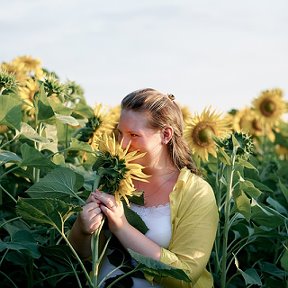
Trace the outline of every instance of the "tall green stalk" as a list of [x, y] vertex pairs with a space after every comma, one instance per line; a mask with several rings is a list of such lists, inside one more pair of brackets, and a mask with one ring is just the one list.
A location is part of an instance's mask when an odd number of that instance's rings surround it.
[[221, 270], [221, 288], [226, 288], [227, 260], [228, 236], [230, 225], [231, 203], [232, 194], [233, 190], [233, 177], [235, 169], [236, 151], [235, 147], [234, 146], [233, 151], [233, 152], [231, 156], [231, 166], [227, 166], [227, 191], [225, 199], [224, 208], [224, 220], [223, 233], [222, 238], [223, 236], [222, 245], [222, 249]]
[[93, 288], [96, 288], [98, 284], [98, 279], [99, 267], [101, 259], [100, 260], [99, 253], [99, 243], [100, 233], [102, 229], [104, 223], [104, 219], [102, 219], [101, 224], [98, 228], [93, 234], [91, 240], [92, 261], [92, 278]]

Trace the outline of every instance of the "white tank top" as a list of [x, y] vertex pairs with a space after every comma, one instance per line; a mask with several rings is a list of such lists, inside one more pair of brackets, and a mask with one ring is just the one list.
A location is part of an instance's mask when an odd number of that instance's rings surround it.
[[171, 232], [170, 209], [170, 204], [168, 203], [164, 205], [155, 206], [151, 207], [147, 207], [136, 205], [132, 203], [130, 208], [140, 216], [145, 223], [149, 230], [145, 235], [160, 246], [165, 248], [169, 248], [168, 247], [171, 237]]
[[[131, 203], [130, 208], [140, 216], [145, 223], [148, 228], [149, 229], [145, 235], [160, 246], [164, 248], [168, 248], [171, 237], [170, 204], [161, 205], [152, 207], [147, 207], [141, 206]], [[161, 286], [154, 284], [152, 285], [147, 281], [143, 279], [132, 277], [134, 283], [133, 288], [147, 288], [151, 287], [156, 288]], [[99, 279], [103, 279], [108, 273], [112, 271], [115, 267], [109, 262], [106, 256], [100, 272]], [[122, 274], [124, 273], [117, 269], [110, 277]]]

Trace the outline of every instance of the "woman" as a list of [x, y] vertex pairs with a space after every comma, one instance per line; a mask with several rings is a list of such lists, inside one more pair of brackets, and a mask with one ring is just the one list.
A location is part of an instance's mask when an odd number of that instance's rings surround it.
[[[218, 224], [218, 211], [213, 192], [209, 184], [199, 176], [191, 158], [190, 152], [183, 138], [183, 122], [181, 110], [174, 101], [174, 96], [161, 93], [156, 90], [149, 88], [135, 91], [126, 96], [121, 102], [121, 114], [118, 126], [119, 138], [124, 148], [130, 143], [130, 151], [146, 152], [145, 156], [137, 161], [146, 168], [142, 171], [151, 176], [148, 183], [135, 181], [134, 185], [137, 190], [144, 191], [144, 207], [132, 203], [131, 208], [141, 216], [149, 229], [145, 235], [140, 232], [128, 223], [124, 213], [122, 204], [117, 204], [113, 196], [97, 191], [91, 194], [83, 210], [79, 215], [71, 230], [70, 239], [75, 248], [82, 257], [87, 257], [91, 254], [90, 245], [91, 233], [97, 229], [103, 216], [107, 217], [109, 229], [125, 248], [131, 249], [143, 255], [160, 261], [171, 266], [185, 270], [192, 282], [188, 283], [168, 277], [152, 280], [134, 279], [134, 287], [198, 287], [208, 288], [213, 286], [212, 276], [205, 268], [210, 256]], [[105, 276], [110, 268], [107, 258], [102, 268]], [[154, 281], [151, 286], [150, 281]]]

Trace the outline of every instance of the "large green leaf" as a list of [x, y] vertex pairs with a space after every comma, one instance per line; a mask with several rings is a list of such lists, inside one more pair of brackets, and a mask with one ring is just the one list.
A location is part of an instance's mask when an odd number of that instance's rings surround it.
[[53, 170], [44, 177], [42, 178], [36, 183], [29, 188], [26, 192], [33, 198], [44, 198], [46, 197], [51, 198], [68, 199], [74, 197], [78, 199], [79, 197], [77, 194], [78, 189], [83, 185], [83, 177], [75, 174], [72, 170], [68, 168], [60, 167]]
[[21, 151], [23, 160], [22, 162], [22, 166], [30, 166], [38, 168], [44, 167], [53, 168], [57, 166], [40, 152], [36, 149], [32, 147], [25, 143], [22, 145], [21, 146]]
[[146, 273], [154, 276], [167, 277], [167, 276], [175, 278], [187, 282], [191, 282], [191, 280], [183, 270], [168, 265], [161, 262], [148, 257], [146, 257], [130, 249], [128, 249], [128, 251], [133, 258], [139, 263], [139, 267], [142, 271]]
[[0, 113], [0, 124], [6, 125], [15, 129], [20, 130], [20, 125], [22, 116], [21, 109], [21, 101], [17, 94], [10, 93], [12, 94], [2, 95], [0, 97], [0, 108], [1, 106]]
[[255, 199], [256, 199], [262, 194], [260, 190], [255, 187], [253, 183], [247, 180], [240, 182], [240, 186], [243, 191], [251, 197]]
[[263, 226], [275, 228], [284, 223], [284, 217], [276, 211], [267, 206], [258, 203], [254, 200], [252, 201], [251, 210], [251, 220], [255, 221], [258, 225], [263, 225]]
[[242, 190], [241, 190], [233, 192], [233, 197], [235, 201], [237, 209], [245, 218], [247, 220], [249, 220], [251, 215], [251, 207], [250, 200]]
[[33, 141], [43, 143], [49, 143], [49, 140], [46, 138], [39, 135], [31, 126], [26, 123], [22, 122], [21, 125], [20, 133], [21, 135], [22, 136]]
[[29, 254], [34, 258], [39, 258], [41, 255], [38, 249], [37, 243], [30, 232], [27, 230], [20, 230], [15, 233], [12, 238], [10, 242], [4, 242], [0, 239], [0, 252], [6, 249], [13, 250], [15, 250], [19, 252], [25, 251]]
[[271, 188], [260, 182], [255, 179], [245, 177], [246, 182], [248, 181], [250, 182], [256, 187], [262, 191], [267, 191], [272, 193], [274, 191]]
[[268, 197], [266, 200], [267, 203], [275, 210], [283, 215], [284, 215], [288, 216], [288, 207], [286, 207], [282, 205], [276, 200], [271, 197]]
[[63, 231], [65, 221], [72, 215], [80, 211], [81, 211], [81, 207], [67, 203], [63, 201], [58, 199], [44, 198], [30, 199], [32, 198], [20, 198], [17, 202], [16, 209], [17, 214], [21, 216], [25, 220], [32, 223], [49, 225], [55, 228], [59, 231]]
[[4, 150], [0, 150], [0, 165], [2, 165], [6, 163], [12, 162], [14, 163], [18, 163], [22, 161], [22, 159], [16, 154], [12, 152]]
[[238, 269], [241, 274], [243, 277], [245, 281], [246, 287], [248, 287], [248, 285], [255, 285], [262, 286], [262, 283], [260, 278], [256, 270], [252, 268], [251, 268], [244, 271], [240, 269]]
[[[261, 271], [271, 275], [277, 277], [281, 279], [284, 279], [288, 277], [288, 273], [284, 270], [278, 268], [276, 264], [267, 262], [262, 262], [261, 265]], [[288, 267], [288, 261], [286, 264], [286, 267]], [[286, 259], [288, 260], [287, 256]]]

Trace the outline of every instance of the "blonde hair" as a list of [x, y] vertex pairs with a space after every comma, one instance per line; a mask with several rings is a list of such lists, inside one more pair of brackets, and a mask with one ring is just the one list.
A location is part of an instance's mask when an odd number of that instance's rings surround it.
[[173, 129], [173, 135], [168, 144], [168, 149], [171, 160], [179, 170], [184, 167], [186, 167], [196, 174], [200, 174], [197, 169], [191, 156], [191, 152], [183, 137], [183, 126], [184, 124], [181, 110], [174, 100], [176, 98], [171, 94], [164, 94], [152, 88], [145, 88], [133, 92], [124, 97], [121, 103], [121, 110], [131, 110], [141, 112], [148, 112], [149, 117], [148, 122], [151, 127], [157, 129], [161, 129], [167, 126], [171, 126]]

